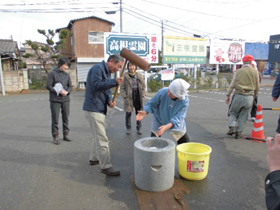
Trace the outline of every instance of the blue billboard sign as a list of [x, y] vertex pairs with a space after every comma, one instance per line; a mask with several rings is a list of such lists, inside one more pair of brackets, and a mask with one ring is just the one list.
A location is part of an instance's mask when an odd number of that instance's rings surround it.
[[245, 55], [247, 55], [248, 54], [253, 56], [255, 60], [268, 60], [268, 57], [269, 45], [265, 43], [245, 43]]

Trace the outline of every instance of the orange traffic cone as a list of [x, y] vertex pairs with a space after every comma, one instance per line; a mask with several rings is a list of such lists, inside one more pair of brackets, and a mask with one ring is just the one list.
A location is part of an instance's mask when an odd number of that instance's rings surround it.
[[256, 116], [255, 118], [254, 125], [252, 132], [252, 134], [248, 137], [244, 136], [246, 137], [243, 138], [255, 141], [261, 143], [267, 141], [264, 139], [266, 139], [264, 135], [263, 121], [262, 110], [262, 106], [258, 104]]

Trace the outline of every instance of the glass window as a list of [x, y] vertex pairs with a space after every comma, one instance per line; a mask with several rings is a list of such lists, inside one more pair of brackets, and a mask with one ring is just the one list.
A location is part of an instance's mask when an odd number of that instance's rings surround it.
[[98, 43], [103, 44], [104, 42], [104, 33], [102, 32], [88, 32], [88, 40], [89, 44], [96, 44]]
[[71, 46], [73, 46], [74, 42], [73, 34], [71, 34]]

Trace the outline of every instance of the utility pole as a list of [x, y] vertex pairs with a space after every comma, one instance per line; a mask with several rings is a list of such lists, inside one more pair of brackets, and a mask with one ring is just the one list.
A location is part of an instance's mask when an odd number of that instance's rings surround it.
[[120, 0], [120, 33], [124, 32], [123, 31], [122, 20], [122, 0]]
[[162, 38], [161, 43], [161, 55], [162, 59], [161, 63], [163, 64], [163, 20], [161, 20], [161, 30], [162, 28], [161, 33], [162, 37], [160, 38]]
[[2, 70], [2, 64], [1, 53], [0, 56], [0, 75], [1, 79], [0, 77], [1, 81], [1, 85], [2, 95], [5, 96], [5, 91], [4, 80]]

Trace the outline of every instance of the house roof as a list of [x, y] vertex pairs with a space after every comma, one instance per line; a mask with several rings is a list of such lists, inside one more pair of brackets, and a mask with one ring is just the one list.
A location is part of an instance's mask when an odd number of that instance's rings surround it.
[[91, 16], [87, 17], [81, 18], [70, 20], [68, 26], [63, 28], [59, 28], [54, 31], [58, 32], [63, 29], [70, 28], [72, 26], [75, 21], [86, 19], [91, 19], [89, 18], [95, 19], [93, 18], [97, 19], [107, 22], [114, 26], [115, 24], [115, 23], [101, 18], [95, 16]]
[[0, 39], [0, 52], [2, 55], [5, 54], [11, 56], [9, 57], [13, 57], [15, 56], [15, 52], [17, 48], [17, 42], [12, 40], [4, 39]]

